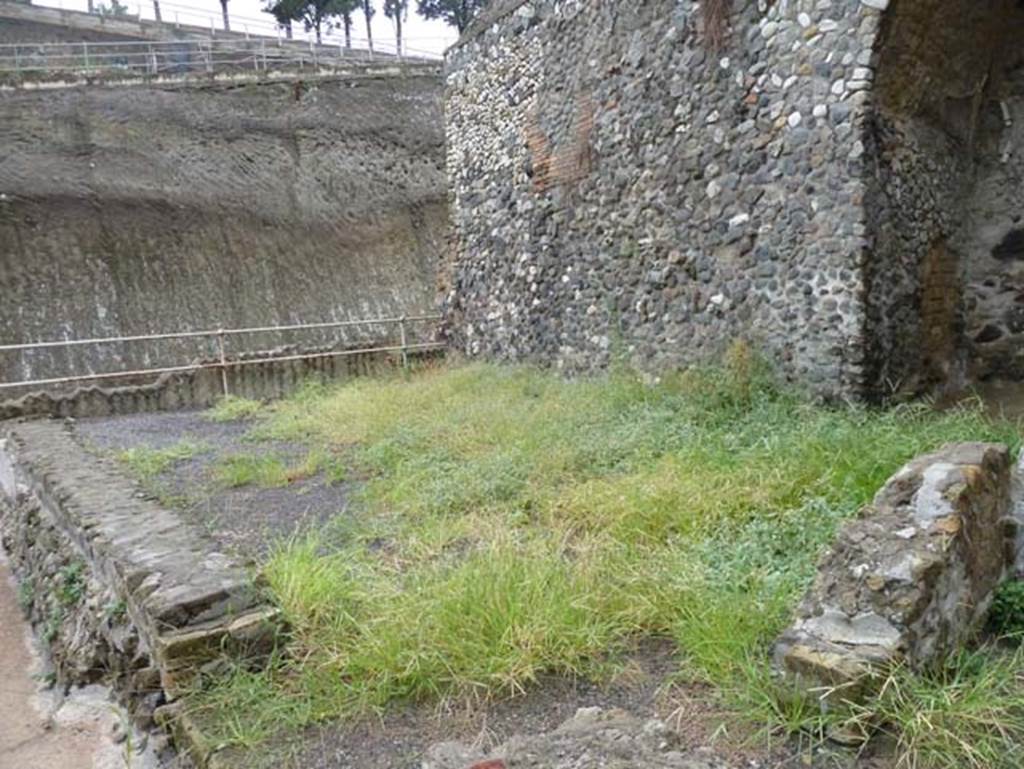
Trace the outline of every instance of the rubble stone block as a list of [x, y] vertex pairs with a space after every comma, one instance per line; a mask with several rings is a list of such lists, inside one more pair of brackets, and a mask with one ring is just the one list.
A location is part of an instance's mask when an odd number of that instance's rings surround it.
[[919, 669], [944, 659], [969, 639], [985, 616], [994, 590], [1014, 568], [1018, 523], [1011, 499], [1011, 463], [1008, 448], [997, 444], [963, 442], [911, 461], [891, 478], [857, 519], [846, 524], [820, 565], [817, 578], [800, 605], [794, 623], [777, 641], [773, 652], [777, 668], [821, 691], [824, 704], [861, 698], [870, 690], [874, 674], [897, 662]]

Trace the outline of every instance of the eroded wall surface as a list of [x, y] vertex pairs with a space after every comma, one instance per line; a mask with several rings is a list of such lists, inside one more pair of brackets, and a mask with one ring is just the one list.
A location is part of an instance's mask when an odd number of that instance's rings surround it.
[[[967, 215], [964, 249], [966, 260], [966, 325], [971, 377], [978, 379], [997, 377], [1024, 380], [1024, 47], [1023, 43], [1015, 56], [1009, 60], [983, 115], [984, 130], [976, 181]], [[1020, 23], [1018, 40], [1024, 39], [1024, 23]]]
[[996, 254], [1023, 212], [1020, 184], [1024, 143], [1015, 119], [1024, 113], [1018, 75], [1024, 36], [1024, 8], [1015, 0], [976, 3], [969, 0], [902, 0], [888, 9], [878, 46], [875, 105], [868, 143], [871, 166], [866, 207], [871, 237], [866, 269], [870, 376], [883, 391], [918, 390], [934, 385], [955, 389], [971, 379], [1021, 370], [1019, 355], [1010, 349], [1023, 320], [1013, 313], [1019, 293], [1014, 256]]
[[[5, 91], [0, 94], [0, 339], [19, 342], [391, 316], [432, 311], [435, 294], [435, 262], [447, 239], [441, 87], [438, 76], [297, 77], [291, 81]], [[23, 379], [192, 360], [215, 351], [189, 341], [34, 352], [0, 357], [0, 379]], [[237, 340], [236, 352], [304, 341], [321, 346], [338, 340], [337, 333], [303, 337], [272, 335]]]
[[873, 47], [885, 2], [851, 0], [762, 3], [736, 2], [730, 44], [718, 52], [708, 51], [698, 4], [690, 2], [615, 3], [595, 0], [507, 2], [449, 54], [446, 98], [456, 255], [450, 270], [449, 327], [468, 353], [549, 362], [574, 370], [604, 365], [619, 351], [641, 367], [658, 369], [715, 355], [734, 338], [747, 338], [767, 350], [789, 374], [821, 392], [857, 392], [865, 388], [865, 308], [862, 263], [867, 245], [863, 129], [872, 78]]

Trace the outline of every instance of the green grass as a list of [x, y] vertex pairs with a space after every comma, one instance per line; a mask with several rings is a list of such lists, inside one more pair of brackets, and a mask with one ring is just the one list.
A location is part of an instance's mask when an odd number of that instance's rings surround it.
[[879, 726], [898, 744], [899, 768], [934, 767], [938, 769], [1014, 769], [1024, 765], [1024, 647], [1010, 653], [989, 648], [962, 653], [942, 669], [929, 675], [917, 676], [902, 668], [889, 676], [876, 700], [859, 712], [857, 718], [864, 732]]
[[172, 467], [175, 463], [188, 460], [208, 450], [206, 446], [192, 441], [184, 440], [173, 445], [160, 449], [145, 447], [138, 447], [122, 451], [117, 456], [142, 482], [150, 482]]
[[263, 402], [238, 396], [227, 395], [222, 398], [211, 408], [205, 414], [206, 418], [214, 422], [229, 422], [250, 419], [259, 415], [263, 408]]
[[814, 573], [814, 564], [842, 520], [855, 513], [904, 461], [955, 439], [1019, 441], [1013, 425], [989, 421], [978, 407], [938, 413], [920, 404], [883, 411], [817, 405], [779, 387], [741, 350], [725, 368], [671, 376], [652, 386], [625, 372], [573, 382], [531, 369], [476, 365], [354, 381], [335, 387], [313, 385], [269, 410], [254, 431], [260, 437], [302, 441], [325, 456], [345, 454], [368, 480], [358, 501], [359, 515], [276, 553], [265, 566], [266, 578], [291, 627], [290, 643], [278, 662], [263, 674], [238, 670], [192, 700], [223, 741], [254, 745], [280, 728], [375, 710], [396, 701], [503, 696], [524, 691], [542, 674], [557, 673], [603, 680], [639, 636], [664, 636], [677, 641], [682, 677], [712, 684], [738, 709], [793, 729], [817, 724], [817, 712], [782, 696], [765, 670], [766, 650]]
[[347, 474], [347, 468], [342, 458], [320, 449], [313, 449], [308, 452], [301, 462], [289, 465], [281, 458], [272, 454], [243, 454], [227, 456], [217, 461], [214, 467], [214, 477], [219, 484], [231, 488], [254, 485], [264, 488], [282, 487], [294, 482], [310, 478], [323, 471], [325, 482], [331, 485], [345, 481]]
[[290, 481], [288, 469], [283, 460], [276, 456], [268, 454], [243, 454], [229, 456], [219, 459], [214, 466], [214, 475], [217, 482], [226, 487], [235, 488], [250, 485], [255, 485], [265, 488], [286, 486]]

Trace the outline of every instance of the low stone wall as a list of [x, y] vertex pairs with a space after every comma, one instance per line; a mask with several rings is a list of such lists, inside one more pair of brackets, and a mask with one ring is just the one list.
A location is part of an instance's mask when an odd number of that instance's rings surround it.
[[133, 484], [101, 459], [77, 444], [69, 430], [59, 422], [43, 421], [6, 425], [0, 447], [0, 533], [19, 581], [23, 608], [51, 654], [58, 684], [75, 684], [103, 680], [124, 695], [138, 720], [146, 722], [158, 707], [179, 695], [202, 665], [229, 656], [257, 659], [269, 651], [277, 633], [277, 612], [265, 600], [247, 572], [220, 553], [169, 510], [142, 496]]
[[1008, 447], [996, 444], [969, 443], [953, 445], [910, 462], [888, 481], [862, 516], [846, 525], [822, 562], [817, 579], [799, 607], [796, 620], [775, 645], [775, 660], [781, 670], [821, 692], [824, 704], [861, 699], [872, 690], [876, 674], [893, 664], [905, 663], [919, 670], [945, 658], [969, 640], [985, 617], [995, 588], [1016, 569], [1020, 560], [1020, 509], [1011, 490], [1020, 484], [1012, 472]]

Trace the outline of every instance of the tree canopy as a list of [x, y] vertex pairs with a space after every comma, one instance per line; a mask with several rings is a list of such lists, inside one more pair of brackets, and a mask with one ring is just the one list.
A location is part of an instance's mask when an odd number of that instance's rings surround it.
[[350, 39], [352, 15], [362, 4], [361, 0], [275, 0], [268, 5], [265, 10], [273, 15], [280, 25], [286, 25], [293, 21], [299, 21], [303, 23], [307, 31], [315, 30], [318, 43], [320, 40], [325, 25], [329, 31], [334, 19], [341, 19], [346, 31], [346, 40]]
[[440, 19], [454, 27], [461, 33], [465, 31], [478, 12], [488, 4], [488, 0], [418, 0], [417, 10], [420, 15], [427, 19]]

